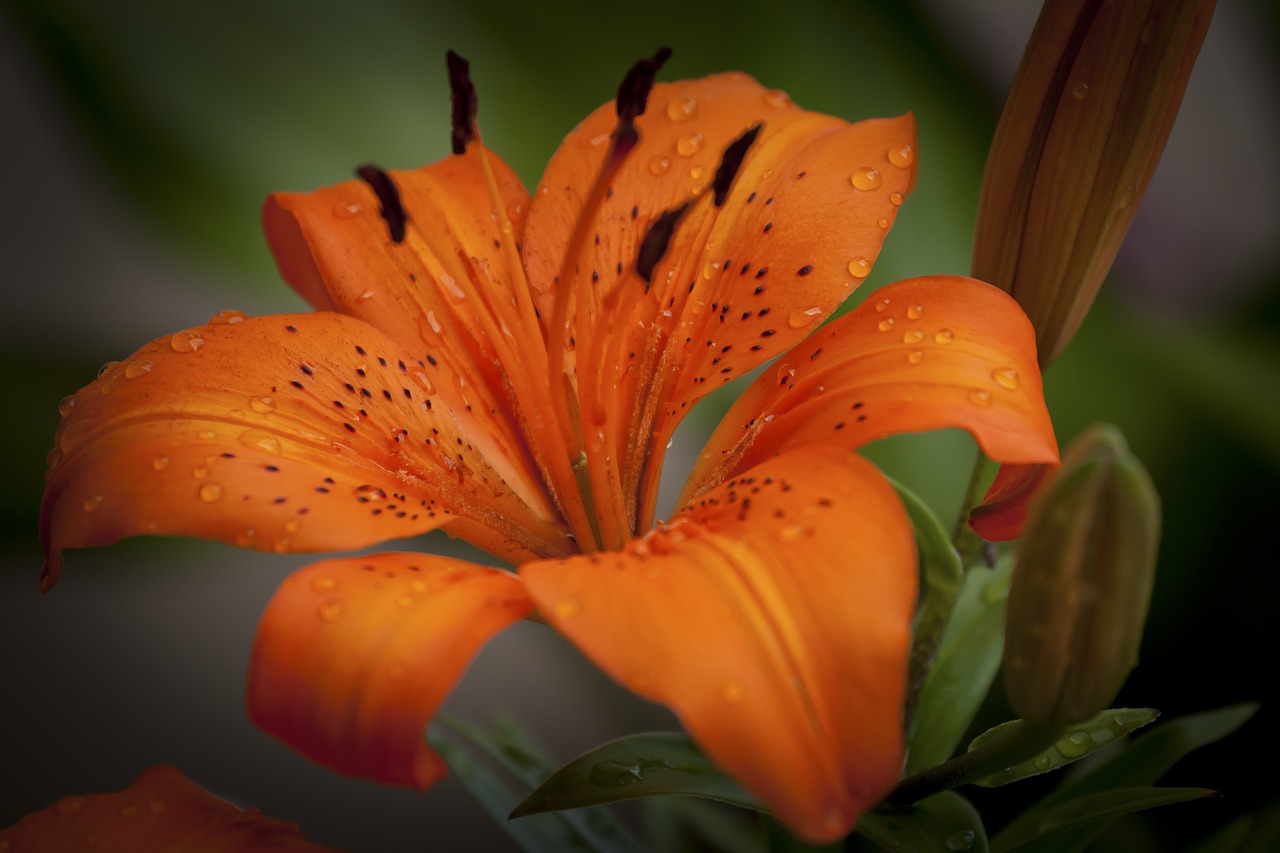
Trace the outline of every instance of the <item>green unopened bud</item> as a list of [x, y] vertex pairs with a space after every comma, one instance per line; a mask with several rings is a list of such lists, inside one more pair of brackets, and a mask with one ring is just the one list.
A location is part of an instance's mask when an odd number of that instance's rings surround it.
[[1191, 70], [1212, 16], [1214, 0], [1046, 0], [1005, 104], [987, 162], [979, 206], [972, 270], [974, 276], [1003, 288], [1016, 298], [1036, 328], [1041, 367], [1050, 363], [1067, 345], [1086, 315], [1124, 237], [1157, 164], [1179, 108]]
[[1084, 720], [1109, 706], [1135, 664], [1153, 585], [1160, 526], [1159, 498], [1145, 469], [1131, 453], [1117, 428], [1095, 425], [1070, 445], [1060, 470], [1032, 503], [1007, 600], [1004, 675], [1008, 697], [1014, 711], [1025, 720], [1044, 725], [1066, 725]]

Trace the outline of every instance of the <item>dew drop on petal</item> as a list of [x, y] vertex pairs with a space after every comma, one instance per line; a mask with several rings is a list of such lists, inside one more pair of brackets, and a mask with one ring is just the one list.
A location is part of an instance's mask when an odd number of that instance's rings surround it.
[[890, 299], [886, 297], [876, 303], [875, 302], [874, 310], [878, 313], [883, 313], [888, 307], [890, 303]]
[[820, 316], [822, 312], [821, 308], [816, 306], [805, 310], [797, 309], [792, 310], [788, 319], [788, 324], [791, 328], [796, 329], [803, 328], [813, 324]]
[[83, 797], [74, 796], [65, 798], [57, 803], [56, 809], [59, 814], [66, 816], [77, 814], [83, 809], [86, 801]]
[[1087, 82], [1082, 82], [1072, 87], [1072, 97], [1078, 101], [1083, 101], [1088, 95], [1089, 86]]
[[82, 508], [85, 513], [90, 513], [97, 509], [102, 503], [105, 497], [101, 495], [94, 495], [84, 501], [82, 505]]
[[198, 488], [199, 496], [204, 502], [211, 503], [215, 502], [221, 499], [223, 492], [221, 485], [214, 483], [205, 483]]
[[670, 169], [671, 163], [670, 158], [662, 156], [654, 156], [649, 163], [649, 170], [652, 175], [656, 176], [660, 176], [664, 174]]
[[288, 533], [295, 533], [298, 531], [300, 524], [297, 519], [290, 518], [285, 521], [283, 525], [284, 530]]
[[973, 830], [958, 830], [948, 835], [944, 841], [945, 848], [950, 851], [967, 851], [971, 849], [975, 842], [976, 836]]
[[353, 493], [357, 499], [362, 499], [366, 502], [373, 500], [381, 500], [386, 498], [386, 491], [376, 486], [367, 484], [356, 487], [353, 491]]
[[700, 165], [695, 165], [690, 168], [690, 178], [694, 180], [700, 179], [704, 173], [704, 167]]
[[895, 206], [900, 206], [904, 203], [905, 197], [903, 193], [899, 191], [895, 191], [889, 194], [889, 201]]
[[153, 369], [154, 365], [152, 361], [145, 359], [134, 359], [127, 364], [123, 373], [127, 379], [133, 379], [144, 375], [148, 373]]
[[791, 98], [784, 90], [774, 89], [765, 94], [764, 99], [767, 105], [776, 108], [784, 108], [792, 104]]
[[895, 319], [892, 317], [887, 317], [878, 322], [878, 329], [882, 332], [890, 330], [895, 323]]
[[187, 353], [197, 351], [205, 342], [203, 338], [199, 332], [192, 330], [187, 330], [176, 333], [170, 338], [170, 345], [172, 350], [179, 353]]
[[721, 698], [726, 702], [730, 704], [739, 704], [744, 700], [746, 690], [742, 682], [736, 679], [731, 679], [722, 685], [720, 691]]
[[277, 437], [265, 431], [248, 429], [242, 432], [238, 438], [239, 443], [247, 447], [264, 451], [276, 455], [281, 454], [281, 446]]
[[882, 229], [888, 229], [890, 225], [890, 220], [886, 217], [880, 217], [877, 221], [878, 227]]
[[71, 394], [63, 397], [59, 403], [58, 410], [61, 417], [65, 417], [70, 414], [75, 405], [76, 399], [75, 395]]
[[358, 295], [355, 300], [357, 304], [362, 304], [369, 301], [375, 297], [376, 293], [373, 289], [367, 289]]
[[250, 397], [250, 405], [253, 410], [259, 413], [264, 414], [275, 411], [276, 405], [274, 398], [270, 396]]
[[666, 112], [669, 119], [675, 122], [688, 121], [697, 111], [697, 102], [693, 97], [686, 95], [673, 97], [667, 106]]
[[935, 333], [934, 338], [935, 342], [941, 345], [946, 345], [951, 343], [955, 340], [955, 335], [953, 331], [949, 329], [942, 329]]
[[779, 534], [779, 538], [784, 542], [793, 542], [800, 538], [804, 535], [804, 526], [797, 524], [792, 524], [782, 529]]
[[857, 278], [865, 278], [870, 272], [872, 268], [872, 263], [867, 257], [858, 257], [851, 260], [848, 265], [848, 269], [851, 275]]
[[682, 156], [690, 156], [698, 152], [703, 147], [704, 137], [700, 132], [695, 132], [680, 136], [677, 142], [677, 152]]
[[920, 350], [914, 350], [909, 352], [907, 358], [908, 363], [914, 365], [920, 364], [924, 358], [924, 353]]
[[878, 170], [870, 166], [865, 166], [854, 170], [850, 178], [851, 183], [856, 189], [863, 190], [873, 190], [879, 188], [882, 183], [882, 176]]
[[345, 219], [353, 217], [359, 214], [363, 208], [359, 201], [343, 200], [336, 203], [333, 211], [335, 216]]
[[318, 575], [312, 579], [310, 585], [313, 590], [318, 593], [330, 593], [338, 587], [338, 583], [336, 579], [329, 575]]
[[320, 605], [317, 610], [317, 614], [321, 620], [328, 622], [334, 622], [342, 616], [343, 612], [343, 607], [339, 602], [333, 601], [328, 601]]
[[162, 455], [153, 459], [152, 466], [155, 471], [160, 471], [165, 469], [170, 463], [172, 459], [168, 456]]
[[224, 310], [214, 314], [207, 323], [216, 325], [227, 324], [233, 324], [243, 322], [246, 318], [245, 313], [237, 310]]
[[908, 307], [907, 312], [907, 317], [913, 320], [917, 320], [921, 318], [924, 312], [924, 305], [916, 304]]
[[712, 279], [720, 269], [721, 265], [719, 262], [707, 262], [702, 269], [702, 277], [707, 280]]
[[993, 400], [991, 392], [981, 389], [974, 389], [969, 392], [968, 397], [969, 401], [977, 407], [986, 408], [992, 406]]
[[992, 371], [992, 377], [998, 384], [1007, 389], [1013, 390], [1018, 387], [1020, 377], [1017, 370], [1011, 367], [1005, 367], [996, 369]]
[[554, 606], [554, 613], [557, 618], [562, 619], [569, 619], [575, 616], [580, 612], [581, 606], [577, 599], [568, 598], [558, 601]]
[[121, 363], [117, 361], [108, 361], [100, 367], [97, 373], [97, 378], [104, 378], [109, 372]]
[[914, 344], [922, 342], [925, 337], [925, 333], [918, 329], [913, 329], [904, 333], [903, 338], [903, 343]]
[[904, 167], [910, 166], [914, 159], [914, 151], [911, 145], [907, 144], [903, 144], [890, 147], [887, 152], [887, 156], [890, 162], [895, 166]]
[[215, 439], [217, 435], [216, 431], [212, 429], [206, 429], [199, 432], [198, 437], [203, 440], [208, 441]]

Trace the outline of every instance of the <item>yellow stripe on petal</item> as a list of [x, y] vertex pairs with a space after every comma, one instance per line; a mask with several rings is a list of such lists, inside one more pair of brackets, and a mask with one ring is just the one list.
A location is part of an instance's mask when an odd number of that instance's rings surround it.
[[447, 558], [408, 553], [390, 553], [319, 562], [294, 573], [281, 585], [264, 612], [251, 655], [247, 699], [251, 717], [257, 725], [314, 760], [346, 774], [424, 790], [445, 774], [444, 763], [424, 742], [424, 728], [473, 657], [490, 638], [528, 613], [532, 605], [515, 575]]
[[541, 614], [605, 671], [638, 694], [671, 707], [704, 750], [802, 837], [815, 842], [838, 839], [891, 788], [900, 773], [903, 744], [901, 721], [917, 576], [912, 528], [892, 488], [869, 463], [842, 450], [803, 447], [771, 460], [703, 495], [698, 503], [621, 552], [526, 564], [519, 571]]

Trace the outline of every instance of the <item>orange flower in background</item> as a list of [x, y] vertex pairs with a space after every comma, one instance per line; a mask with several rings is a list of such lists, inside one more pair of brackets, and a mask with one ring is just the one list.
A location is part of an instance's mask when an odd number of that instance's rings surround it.
[[[283, 276], [317, 311], [249, 319], [234, 311], [149, 344], [66, 401], [42, 512], [46, 590], [58, 579], [64, 548], [101, 545], [139, 533], [195, 535], [275, 552], [348, 550], [441, 527], [518, 566], [517, 574], [413, 552], [327, 559], [291, 575], [266, 608], [252, 654], [247, 703], [256, 723], [308, 755], [345, 773], [423, 788], [443, 776], [443, 763], [423, 742], [423, 728], [474, 654], [492, 635], [534, 611], [637, 695], [669, 705], [705, 751], [805, 839], [838, 839], [899, 779], [903, 753], [902, 710], [917, 580], [912, 528], [890, 484], [851, 450], [892, 433], [950, 427], [968, 429], [991, 458], [1016, 464], [1056, 461], [1057, 450], [1043, 401], [1032, 328], [1006, 293], [967, 278], [930, 276], [889, 285], [843, 319], [812, 332], [867, 276], [916, 172], [912, 117], [854, 123], [804, 111], [740, 73], [654, 86], [665, 52], [632, 68], [614, 103], [597, 110], [567, 137], [532, 196], [475, 133], [475, 100], [464, 62], [451, 54], [454, 156], [416, 171], [359, 170], [363, 181], [267, 199], [263, 224]], [[681, 418], [709, 392], [775, 358], [727, 415], [700, 458], [671, 519], [654, 527], [657, 486], [666, 445]]]

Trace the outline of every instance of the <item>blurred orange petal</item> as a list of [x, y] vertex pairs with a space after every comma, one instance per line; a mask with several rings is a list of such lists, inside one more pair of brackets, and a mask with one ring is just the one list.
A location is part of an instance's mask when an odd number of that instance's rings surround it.
[[253, 810], [242, 810], [204, 791], [174, 767], [160, 765], [143, 772], [129, 787], [115, 793], [69, 796], [27, 817], [0, 833], [0, 850], [63, 853], [82, 849], [103, 853], [140, 853], [144, 851], [182, 851], [186, 853], [257, 853], [261, 851], [310, 851], [333, 850], [307, 841], [295, 825], [268, 818]]
[[254, 723], [307, 756], [345, 774], [423, 790], [445, 775], [444, 763], [424, 742], [426, 725], [476, 653], [493, 636], [528, 613], [532, 606], [518, 578], [509, 573], [447, 558], [408, 553], [389, 553], [318, 562], [289, 576], [270, 601], [260, 623], [250, 662], [247, 703]]
[[703, 495], [698, 503], [618, 553], [530, 563], [519, 570], [541, 614], [604, 670], [640, 696], [669, 705], [704, 750], [802, 837], [814, 842], [838, 839], [897, 781], [903, 758], [902, 712], [917, 576], [912, 528], [893, 489], [867, 461], [837, 448], [805, 447], [772, 459]]

